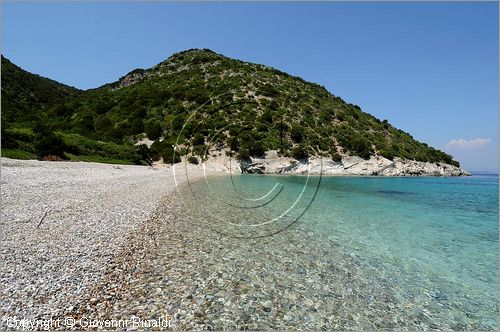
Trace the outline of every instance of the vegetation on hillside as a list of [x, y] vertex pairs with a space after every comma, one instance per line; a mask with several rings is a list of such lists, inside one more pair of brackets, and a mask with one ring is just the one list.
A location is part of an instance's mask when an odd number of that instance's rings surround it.
[[[280, 154], [300, 159], [313, 155], [328, 156], [338, 161], [343, 155], [357, 155], [367, 159], [372, 155], [381, 155], [390, 159], [398, 157], [422, 161], [441, 162], [458, 165], [451, 156], [415, 140], [411, 135], [390, 125], [386, 120], [382, 121], [333, 95], [323, 87], [269, 67], [228, 58], [208, 50], [188, 50], [174, 55], [151, 69], [136, 69], [114, 83], [83, 92], [70, 90], [66, 95], [58, 95], [49, 102], [33, 105], [29, 112], [36, 114], [63, 144], [59, 146], [63, 157], [85, 155], [92, 155], [139, 163], [149, 159], [177, 162], [182, 154], [198, 156], [189, 160], [194, 163], [204, 157], [209, 148], [231, 148], [238, 159], [261, 156], [268, 150], [278, 150]], [[30, 129], [36, 137], [36, 121], [20, 121], [23, 108], [10, 100], [7, 121], [6, 131], [16, 139], [11, 149], [37, 154], [36, 139], [26, 134]], [[2, 104], [5, 98], [3, 93], [4, 83], [9, 88], [23, 82], [15, 77], [2, 77]], [[148, 149], [132, 146], [144, 134], [155, 143]]]

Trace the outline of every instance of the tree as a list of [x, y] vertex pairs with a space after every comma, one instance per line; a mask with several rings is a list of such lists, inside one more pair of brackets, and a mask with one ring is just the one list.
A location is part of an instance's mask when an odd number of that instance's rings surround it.
[[360, 138], [356, 138], [355, 142], [354, 143], [354, 149], [357, 155], [364, 159], [369, 159], [371, 154], [371, 146], [369, 142], [366, 138], [362, 137]]
[[384, 149], [379, 152], [383, 157], [387, 159], [392, 160], [394, 159], [394, 152], [392, 150], [388, 149]]
[[137, 146], [136, 147], [136, 153], [137, 155], [136, 160], [133, 161], [137, 164], [139, 164], [143, 161], [147, 163], [148, 165], [152, 165], [153, 160], [151, 158], [151, 154], [149, 149], [146, 144], [141, 144]]
[[188, 156], [188, 162], [192, 164], [198, 165], [199, 161], [198, 163], [198, 158], [194, 156], [190, 156], [189, 158]]
[[144, 128], [145, 132], [150, 140], [155, 140], [160, 137], [162, 133], [162, 129], [160, 123], [157, 121], [153, 119], [144, 123]]
[[258, 142], [253, 142], [250, 146], [248, 151], [250, 155], [256, 157], [260, 157], [264, 155], [265, 151], [263, 146], [260, 142], [256, 141]]
[[2, 112], [1, 117], [1, 144], [2, 148], [12, 148], [16, 147], [16, 142], [14, 138], [8, 131], [7, 122], [6, 123], [6, 118]]
[[208, 148], [207, 146], [202, 144], [203, 145], [195, 145], [192, 150], [193, 155], [197, 155], [203, 159], [205, 159], [207, 158]]
[[302, 142], [303, 138], [303, 136], [302, 132], [300, 128], [296, 126], [293, 126], [291, 130], [290, 135], [293, 142], [298, 143]]
[[308, 154], [305, 148], [301, 145], [297, 146], [298, 147], [293, 148], [291, 154], [293, 158], [299, 160], [306, 159], [308, 158]]
[[150, 150], [150, 155], [153, 160], [159, 160], [160, 156], [162, 158], [164, 163], [176, 163], [180, 162], [180, 155], [174, 151], [174, 147], [166, 141], [164, 139], [162, 142], [156, 141], [151, 145]]
[[262, 123], [266, 123], [271, 124], [273, 120], [272, 116], [272, 112], [269, 110], [267, 110], [261, 115], [260, 120]]
[[181, 161], [179, 156], [176, 152], [175, 154], [174, 148], [170, 145], [166, 144], [165, 143], [160, 151], [160, 154], [163, 159], [164, 164], [165, 163], [171, 163], [171, 164], [180, 162]]
[[37, 157], [40, 160], [42, 160], [49, 155], [56, 156], [62, 159], [66, 159], [64, 154], [65, 146], [64, 142], [53, 132], [46, 126], [41, 123], [34, 128], [35, 135], [34, 146]]
[[331, 149], [330, 154], [333, 161], [338, 162], [342, 161], [342, 157], [341, 156], [336, 150], [337, 149]]
[[242, 161], [249, 161], [250, 159], [250, 154], [248, 150], [249, 149], [240, 149], [237, 155], [236, 154], [236, 159]]
[[78, 132], [85, 136], [89, 136], [93, 133], [95, 129], [94, 124], [94, 118], [93, 116], [89, 114], [85, 114], [75, 125], [77, 128]]
[[192, 142], [193, 145], [203, 145], [205, 142], [205, 138], [203, 134], [198, 133], [194, 135]]
[[129, 122], [130, 123], [129, 127], [129, 131], [128, 134], [138, 134], [144, 132], [144, 126], [141, 118], [131, 118]]

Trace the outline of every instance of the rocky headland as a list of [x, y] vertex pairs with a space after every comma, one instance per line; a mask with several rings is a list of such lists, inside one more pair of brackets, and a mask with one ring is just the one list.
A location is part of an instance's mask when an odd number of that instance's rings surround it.
[[364, 159], [356, 156], [345, 156], [340, 161], [335, 161], [327, 157], [312, 157], [307, 159], [299, 160], [287, 157], [278, 156], [277, 151], [268, 151], [263, 158], [251, 158], [245, 161], [240, 161], [233, 159], [226, 158], [223, 161], [221, 157], [208, 159], [207, 164], [220, 165], [225, 165], [219, 168], [227, 171], [254, 174], [291, 174], [332, 175], [372, 176], [471, 176], [469, 172], [461, 168], [445, 163], [439, 163], [423, 162], [398, 158], [390, 160], [381, 156], [373, 156], [368, 159]]

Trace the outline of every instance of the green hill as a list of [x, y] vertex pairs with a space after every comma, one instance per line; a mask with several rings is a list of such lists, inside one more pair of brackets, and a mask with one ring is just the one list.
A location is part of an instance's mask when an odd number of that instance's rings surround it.
[[28, 72], [20, 68], [9, 61], [6, 57], [1, 56], [1, 68], [2, 118], [9, 123], [26, 123], [37, 119], [37, 114], [47, 107], [60, 102], [65, 99], [78, 94], [80, 90]]
[[[268, 150], [278, 150], [280, 154], [300, 158], [315, 155], [329, 156], [336, 160], [346, 155], [356, 155], [367, 159], [372, 155], [381, 155], [389, 159], [396, 157], [458, 165], [451, 156], [417, 141], [409, 134], [361, 110], [358, 106], [347, 103], [321, 86], [266, 66], [231, 59], [211, 51], [194, 49], [178, 53], [150, 69], [135, 69], [115, 82], [98, 88], [81, 92], [34, 75], [30, 76], [53, 84], [48, 90], [35, 100], [22, 97], [22, 108], [12, 94], [4, 95], [4, 85], [8, 92], [20, 85], [22, 91], [34, 89], [43, 83], [25, 85], [24, 80], [14, 74], [2, 79], [2, 112], [6, 106], [8, 131], [32, 133], [31, 142], [36, 139], [36, 122], [22, 121], [24, 113], [36, 113], [52, 133], [63, 141], [61, 157], [94, 159], [140, 163], [150, 156], [154, 159], [178, 160], [173, 151], [173, 145], [177, 145], [179, 154], [193, 153], [203, 156], [207, 148], [232, 148], [240, 159], [261, 155]], [[30, 140], [17, 137], [17, 149], [36, 153], [36, 147], [30, 146]], [[137, 140], [145, 136], [155, 141], [149, 150], [132, 146]], [[2, 58], [2, 73], [5, 67]], [[5, 97], [10, 100], [4, 105]]]

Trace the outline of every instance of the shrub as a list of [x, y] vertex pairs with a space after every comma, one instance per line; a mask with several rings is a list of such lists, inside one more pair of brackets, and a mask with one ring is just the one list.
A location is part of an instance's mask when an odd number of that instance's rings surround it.
[[188, 156], [188, 162], [195, 165], [198, 165], [199, 161], [198, 163], [198, 158], [194, 156], [190, 156], [189, 158]]
[[249, 149], [240, 149], [237, 155], [236, 154], [236, 159], [242, 161], [249, 161], [250, 159], [250, 154], [248, 150]]
[[278, 90], [271, 85], [269, 84], [265, 84], [260, 87], [260, 89], [256, 92], [264, 96], [271, 97], [277, 97], [279, 94]]
[[390, 150], [384, 149], [379, 152], [381, 156], [390, 160], [393, 160], [394, 158], [394, 152]]
[[141, 118], [131, 118], [129, 121], [128, 134], [138, 134], [144, 132], [144, 127], [143, 122]]
[[150, 154], [151, 158], [153, 161], [157, 161], [160, 160], [161, 157], [159, 152], [161, 143], [159, 141], [155, 141], [150, 147]]
[[303, 135], [301, 129], [298, 127], [295, 126], [291, 129], [290, 136], [293, 142], [298, 143], [302, 142], [303, 138]]
[[162, 142], [156, 141], [152, 144], [150, 148], [151, 158], [154, 160], [158, 160], [163, 157], [163, 163], [177, 163], [181, 161], [178, 153], [174, 151], [174, 148], [167, 141], [163, 140]]
[[2, 147], [1, 152], [1, 156], [3, 157], [17, 159], [36, 159], [36, 156], [32, 153], [23, 150], [17, 149], [7, 149]]
[[202, 158], [202, 159], [206, 157], [205, 155], [207, 152], [207, 146], [205, 145], [195, 145], [193, 148], [193, 154], [198, 156]]
[[336, 150], [333, 151], [332, 150], [330, 154], [332, 159], [332, 160], [338, 162], [342, 161], [342, 159], [341, 155], [336, 152]]
[[250, 145], [250, 147], [248, 151], [250, 155], [256, 157], [260, 157], [264, 155], [265, 151], [263, 145], [259, 142], [252, 142], [254, 143]]
[[268, 126], [263, 124], [260, 124], [260, 123], [256, 125], [256, 130], [260, 133], [267, 133], [269, 130]]
[[268, 110], [261, 115], [260, 120], [263, 123], [272, 123], [273, 119], [272, 116], [272, 112]]
[[292, 149], [291, 156], [295, 159], [299, 160], [306, 159], [308, 158], [308, 154], [306, 150], [303, 146], [300, 145]]
[[149, 148], [145, 144], [141, 144], [137, 146], [136, 147], [136, 156], [133, 161], [135, 162], [133, 163], [139, 164], [144, 161], [147, 165], [151, 165], [153, 160], [152, 161], [151, 156]]
[[70, 134], [59, 132], [56, 134], [62, 138], [66, 149], [65, 151], [71, 154], [79, 156], [99, 156], [106, 159], [112, 159], [132, 162], [137, 159], [137, 153], [135, 147], [132, 145], [117, 144], [112, 142], [105, 142], [93, 140], [87, 137], [82, 136], [78, 134]]
[[160, 155], [163, 159], [164, 164], [165, 163], [170, 163], [172, 164], [177, 163], [181, 161], [179, 156], [176, 152], [175, 154], [174, 148], [170, 145], [166, 144], [165, 143], [160, 151]]
[[364, 159], [369, 159], [371, 154], [371, 146], [369, 142], [366, 138], [360, 137], [362, 138], [357, 138], [354, 142], [354, 150], [358, 156], [359, 156]]
[[36, 137], [34, 145], [37, 157], [39, 160], [43, 160], [46, 156], [50, 155], [59, 157], [64, 160], [65, 156], [64, 153], [65, 145], [61, 138], [57, 137], [53, 132], [51, 132], [45, 135]]
[[194, 135], [192, 142], [193, 145], [203, 145], [205, 142], [205, 138], [203, 134], [198, 133]]
[[145, 122], [144, 127], [145, 132], [150, 140], [154, 140], [158, 138], [162, 135], [162, 129], [160, 123], [156, 121], [152, 120], [151, 121]]

